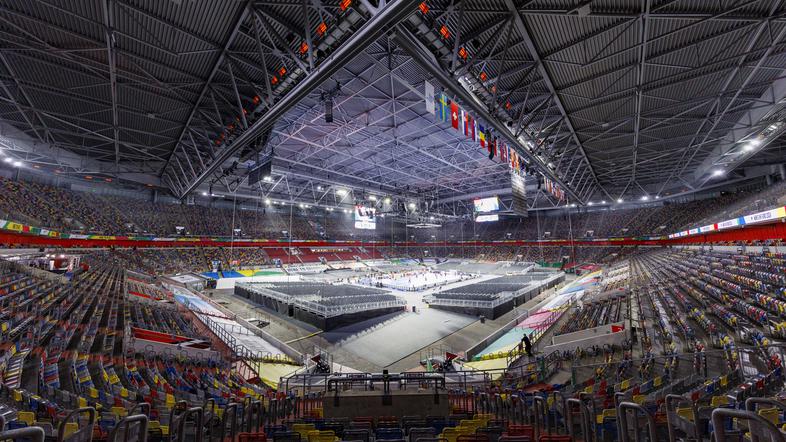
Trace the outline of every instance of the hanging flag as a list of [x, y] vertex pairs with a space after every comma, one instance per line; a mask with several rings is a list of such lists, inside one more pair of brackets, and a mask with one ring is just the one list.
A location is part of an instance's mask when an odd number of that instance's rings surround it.
[[443, 121], [448, 122], [446, 121], [450, 121], [450, 101], [444, 93], [443, 94], [443, 100], [441, 104], [442, 104], [445, 118]]
[[468, 125], [469, 118], [469, 114], [464, 112], [462, 109], [462, 120], [463, 132], [466, 138], [467, 137], [469, 136], [469, 123]]
[[500, 160], [503, 162], [507, 163], [507, 154], [506, 150], [507, 148], [505, 144], [504, 139], [501, 143], [500, 148]]
[[489, 154], [489, 159], [493, 159], [495, 155], [495, 149], [496, 137], [494, 136], [489, 136], [488, 143], [487, 141]]
[[432, 113], [430, 114], [435, 114], [436, 110], [435, 93], [434, 86], [427, 81], [424, 81], [424, 96], [427, 112]]
[[450, 114], [452, 126], [454, 129], [458, 129], [459, 125], [459, 108], [457, 103], [453, 101], [451, 101], [450, 106]]
[[442, 122], [447, 121], [446, 106], [446, 98], [444, 93], [441, 92], [435, 95], [437, 101], [436, 106], [436, 120]]
[[484, 131], [484, 127], [482, 125], [478, 124], [478, 136], [482, 149], [486, 147], [485, 139], [486, 140]]
[[476, 136], [476, 124], [474, 119], [469, 115], [468, 116], [468, 122], [470, 133], [469, 138], [473, 141], [477, 141]]

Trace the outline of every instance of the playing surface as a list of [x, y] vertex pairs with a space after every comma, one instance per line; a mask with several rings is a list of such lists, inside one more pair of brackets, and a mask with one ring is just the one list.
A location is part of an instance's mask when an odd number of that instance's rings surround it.
[[388, 366], [399, 360], [464, 327], [477, 320], [473, 317], [432, 309], [424, 309], [416, 313], [407, 312], [382, 317], [323, 333], [322, 337], [332, 342], [339, 347], [356, 354], [369, 361], [382, 367]]

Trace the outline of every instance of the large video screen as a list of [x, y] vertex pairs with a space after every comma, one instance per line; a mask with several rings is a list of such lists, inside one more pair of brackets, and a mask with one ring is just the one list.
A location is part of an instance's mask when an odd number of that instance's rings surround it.
[[474, 201], [475, 212], [491, 212], [499, 210], [499, 202], [498, 197], [495, 197], [476, 199]]
[[491, 222], [498, 221], [499, 219], [499, 215], [497, 214], [492, 214], [490, 215], [478, 215], [476, 218], [476, 222]]
[[372, 230], [376, 228], [375, 211], [377, 210], [374, 208], [369, 208], [358, 205], [355, 207], [354, 220], [356, 229], [367, 229]]

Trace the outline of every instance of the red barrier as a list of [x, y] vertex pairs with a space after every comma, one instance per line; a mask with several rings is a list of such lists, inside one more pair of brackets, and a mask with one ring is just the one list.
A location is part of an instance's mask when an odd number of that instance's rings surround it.
[[[615, 238], [592, 240], [574, 240], [564, 239], [541, 241], [529, 240], [481, 241], [453, 242], [414, 242], [394, 243], [384, 242], [364, 243], [360, 241], [326, 241], [292, 240], [291, 247], [318, 247], [322, 246], [333, 247], [345, 246], [354, 247], [387, 247], [393, 245], [400, 247], [452, 247], [493, 246], [540, 246], [549, 247], [574, 245], [575, 246], [607, 247], [612, 246], [661, 246], [691, 244], [718, 243], [744, 241], [786, 240], [786, 223], [778, 222], [764, 225], [749, 225], [738, 229], [705, 233], [687, 237], [670, 239], [653, 239]], [[5, 231], [0, 233], [0, 244], [12, 246], [56, 247], [65, 248], [133, 247], [154, 248], [185, 247], [241, 247], [284, 248], [289, 246], [290, 242], [280, 242], [275, 240], [249, 241], [237, 240], [233, 242], [214, 240], [210, 238], [196, 238], [179, 241], [162, 241], [123, 239], [68, 239], [53, 237], [32, 235], [18, 232]]]

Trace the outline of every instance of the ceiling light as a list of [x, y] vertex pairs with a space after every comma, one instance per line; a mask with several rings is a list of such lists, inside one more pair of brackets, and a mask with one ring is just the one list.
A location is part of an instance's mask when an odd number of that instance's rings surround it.
[[658, 194], [657, 196], [656, 194], [655, 199], [659, 199], [660, 198]]
[[207, 192], [204, 191], [202, 192], [201, 193], [202, 196], [206, 196], [208, 195]]
[[377, 201], [377, 197], [375, 195], [371, 195], [367, 198], [371, 201]]
[[721, 169], [717, 169], [712, 172], [713, 177], [714, 176], [720, 176], [724, 174], [724, 171]]
[[409, 207], [410, 209], [414, 209], [416, 207], [415, 203], [411, 203], [413, 202], [409, 203]]
[[645, 195], [641, 197], [642, 202], [643, 201], [647, 201], [649, 200], [649, 196]]
[[299, 207], [302, 209], [306, 207], [302, 204], [299, 204]]
[[592, 202], [588, 202], [588, 205], [591, 206], [595, 203]]
[[266, 205], [270, 205], [271, 204], [271, 200], [269, 199], [265, 199], [265, 203]]
[[435, 219], [434, 216], [430, 216], [429, 219], [433, 221]]
[[4, 162], [9, 163], [10, 163], [14, 160], [13, 159], [9, 157], [5, 157], [7, 158], [4, 158]]
[[336, 194], [342, 196], [347, 194], [347, 191], [344, 189], [337, 189], [336, 192]]
[[272, 182], [272, 177], [270, 176], [265, 176], [264, 179], [264, 181], [268, 182]]
[[348, 214], [349, 212], [349, 210], [348, 209], [344, 209], [344, 213]]
[[606, 202], [607, 201], [603, 200], [602, 199], [601, 204], [606, 204]]
[[18, 167], [22, 166], [22, 162], [18, 161], [16, 161], [12, 164], [16, 167]]
[[617, 203], [622, 203], [623, 201], [623, 199], [622, 198], [618, 198], [617, 201]]
[[574, 203], [569, 206], [571, 207], [576, 207], [576, 204]]
[[322, 191], [323, 190], [322, 186], [317, 186], [317, 190], [320, 191]]
[[386, 204], [390, 204], [391, 203], [391, 199], [388, 197], [387, 196], [384, 200], [385, 205]]

